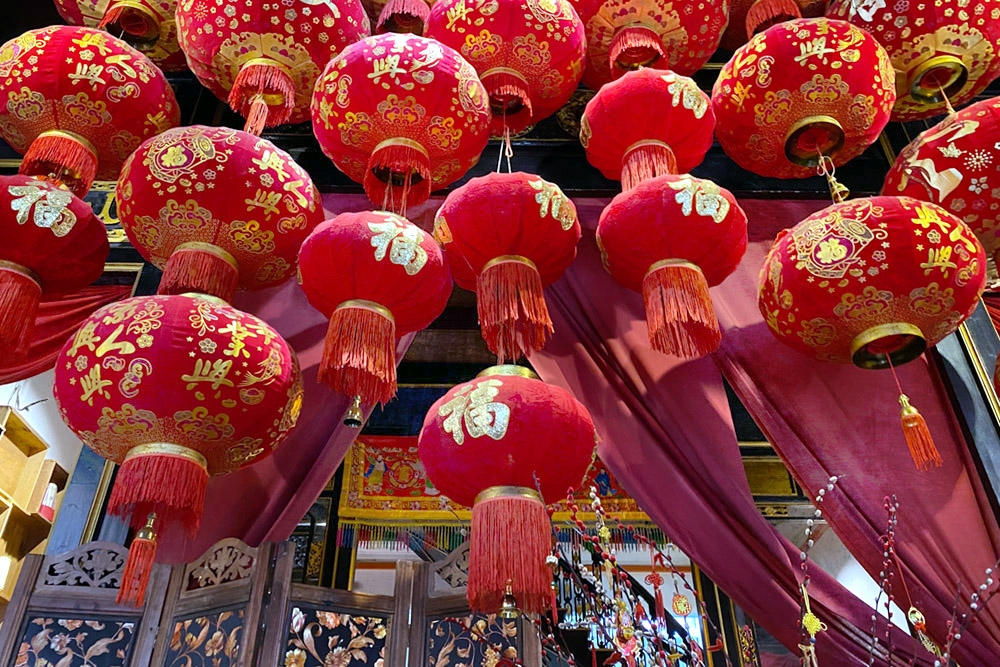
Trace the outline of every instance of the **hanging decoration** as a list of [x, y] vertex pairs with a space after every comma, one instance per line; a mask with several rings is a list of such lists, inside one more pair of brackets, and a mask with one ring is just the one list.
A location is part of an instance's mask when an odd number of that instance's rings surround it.
[[551, 552], [552, 530], [543, 498], [561, 499], [569, 488], [578, 488], [594, 455], [595, 430], [587, 410], [566, 391], [540, 381], [530, 370], [515, 366], [497, 366], [484, 371], [474, 380], [455, 386], [430, 407], [419, 437], [419, 456], [434, 486], [455, 502], [472, 507], [469, 576], [466, 596], [473, 611], [497, 613], [508, 585], [521, 611], [538, 613], [550, 610], [553, 574], [546, 561]]
[[708, 288], [720, 284], [738, 265], [747, 247], [747, 218], [731, 193], [709, 181], [689, 176], [665, 175], [644, 181], [630, 190], [616, 196], [601, 214], [597, 232], [597, 239], [604, 265], [618, 283], [643, 295], [651, 345], [654, 350], [684, 358], [696, 358], [710, 353], [718, 347], [721, 336]]
[[729, 23], [722, 37], [721, 48], [733, 52], [743, 45], [754, 35], [780, 22], [802, 18], [814, 18], [823, 16], [827, 8], [828, 0], [733, 0], [730, 10]]
[[893, 71], [885, 50], [867, 33], [843, 21], [818, 18], [782, 22], [755, 36], [724, 65], [713, 89], [712, 99], [716, 122], [716, 137], [727, 155], [745, 169], [762, 176], [782, 178], [804, 178], [812, 175], [825, 156], [837, 167], [858, 156], [875, 141], [888, 120], [895, 98]]
[[21, 175], [0, 176], [0, 272], [0, 366], [11, 366], [23, 360], [32, 338], [37, 310], [42, 297], [71, 293], [84, 288], [102, 275], [109, 248], [104, 225], [94, 214], [91, 207], [73, 194], [50, 183]]
[[501, 361], [512, 360], [542, 349], [554, 329], [544, 299], [543, 288], [558, 279], [574, 259], [581, 231], [574, 205], [557, 186], [530, 173], [495, 173], [474, 179], [450, 193], [437, 213], [434, 224], [434, 236], [444, 249], [457, 285], [476, 292], [480, 328], [488, 347]]
[[58, 26], [28, 31], [0, 47], [0, 136], [15, 150], [25, 155], [19, 172], [58, 183], [82, 198], [95, 178], [114, 181], [123, 162], [142, 141], [178, 124], [179, 110], [173, 92], [158, 68], [134, 48], [102, 31], [82, 27]]
[[308, 174], [286, 153], [263, 138], [237, 130], [196, 125], [170, 130], [146, 142], [125, 162], [117, 187], [118, 213], [122, 225], [134, 247], [149, 261], [165, 271], [159, 289], [160, 294], [203, 293], [231, 301], [237, 287], [253, 290], [280, 284], [293, 275], [298, 249], [309, 233], [324, 218], [321, 199]]
[[666, 174], [688, 173], [701, 163], [714, 140], [714, 116], [709, 98], [692, 79], [664, 70], [640, 69], [606, 85], [588, 102], [581, 120], [580, 140], [586, 151], [588, 161], [608, 179], [621, 180], [623, 190], [628, 191], [643, 180]]
[[685, 76], [693, 75], [712, 57], [728, 22], [730, 0], [605, 0], [595, 9], [581, 5], [581, 16], [594, 12], [586, 21], [587, 56], [583, 82], [594, 90], [629, 71], [645, 67], [668, 69]]
[[212, 297], [182, 295], [137, 297], [104, 307], [93, 314], [64, 347], [56, 364], [54, 394], [64, 421], [94, 452], [120, 465], [107, 510], [141, 530], [130, 551], [118, 596], [119, 603], [141, 605], [155, 553], [155, 534], [162, 526], [179, 525], [191, 536], [197, 531], [204, 506], [205, 489], [209, 477], [234, 471], [269, 456], [294, 427], [301, 407], [302, 383], [297, 360], [291, 348], [269, 325]]
[[377, 14], [375, 34], [381, 34], [389, 32], [400, 33], [406, 33], [423, 36], [431, 10], [426, 0], [388, 0]]
[[319, 225], [303, 244], [299, 254], [300, 283], [311, 304], [330, 319], [318, 377], [344, 395], [358, 397], [366, 404], [387, 403], [396, 394], [396, 341], [399, 336], [426, 328], [443, 312], [451, 292], [451, 276], [440, 249], [429, 234], [404, 218], [385, 211], [344, 213]]
[[907, 121], [932, 117], [951, 111], [952, 107], [969, 103], [1000, 75], [1000, 0], [980, 0], [974, 3], [946, 3], [924, 0], [900, 2], [844, 0], [831, 0], [826, 16], [849, 21], [874, 36], [886, 48], [895, 72], [897, 99], [892, 116], [894, 121]]
[[560, 110], [577, 88], [582, 76], [586, 51], [586, 41], [583, 24], [568, 0], [439, 0], [432, 9], [426, 34], [459, 52], [476, 70], [487, 92], [492, 116], [492, 135], [501, 137], [508, 133], [516, 134]]
[[405, 215], [406, 206], [426, 201], [432, 190], [447, 186], [462, 177], [477, 162], [488, 141], [490, 118], [488, 96], [473, 67], [452, 49], [433, 40], [411, 35], [390, 33], [369, 38], [350, 47], [330, 63], [318, 81], [312, 105], [313, 129], [325, 154], [350, 178], [363, 185], [368, 198], [377, 206]]
[[[759, 308], [775, 337], [794, 349], [824, 361], [852, 363], [861, 368], [890, 369], [919, 357], [923, 351], [957, 329], [977, 306], [985, 285], [986, 266], [984, 249], [964, 222], [936, 205], [904, 197], [872, 197], [838, 203], [812, 215], [779, 235], [760, 273]], [[924, 471], [942, 462], [922, 418], [900, 389], [901, 421], [916, 466]]]
[[215, 0], [180, 0], [177, 7], [178, 40], [192, 71], [205, 86], [246, 119], [245, 130], [253, 134], [286, 123], [300, 123], [309, 120], [309, 104], [317, 78], [328, 61], [347, 47], [370, 34], [370, 23], [359, 0], [288, 0], [262, 3], [257, 0], [230, 0], [223, 4]]

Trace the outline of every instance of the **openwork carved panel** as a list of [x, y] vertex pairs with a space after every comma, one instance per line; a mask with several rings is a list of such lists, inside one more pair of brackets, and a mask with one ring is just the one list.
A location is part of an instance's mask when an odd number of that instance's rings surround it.
[[319, 608], [302, 606], [292, 608], [283, 664], [288, 667], [383, 667], [388, 634], [387, 619], [383, 617], [369, 616], [357, 616]]
[[123, 667], [127, 661], [133, 638], [134, 623], [126, 621], [69, 619], [46, 617], [29, 618], [14, 664], [17, 667]]
[[520, 621], [502, 619], [495, 615], [478, 614], [462, 618], [460, 623], [455, 620], [430, 620], [426, 661], [427, 667], [495, 667], [502, 661], [508, 664], [518, 663], [519, 647]]
[[446, 558], [434, 564], [434, 571], [447, 583], [454, 588], [461, 588], [467, 586], [469, 567], [470, 542], [466, 541], [448, 554]]
[[165, 663], [165, 667], [232, 667], [237, 664], [244, 630], [244, 608], [228, 610], [216, 614], [175, 621], [174, 628]]
[[69, 552], [47, 558], [43, 568], [41, 586], [76, 586], [113, 589], [118, 587], [128, 552], [123, 546], [112, 543], [100, 542], [93, 542], [81, 546]]
[[198, 560], [187, 566], [185, 591], [191, 591], [250, 578], [256, 561], [258, 550], [248, 546], [239, 540], [231, 538], [217, 543]]

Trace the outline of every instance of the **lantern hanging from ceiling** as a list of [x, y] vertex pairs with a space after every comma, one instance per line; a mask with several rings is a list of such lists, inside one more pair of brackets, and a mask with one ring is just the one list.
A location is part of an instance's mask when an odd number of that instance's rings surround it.
[[327, 62], [349, 45], [370, 34], [370, 25], [360, 0], [290, 0], [267, 2], [256, 0], [232, 0], [222, 3], [212, 0], [180, 0], [177, 7], [178, 39], [192, 71], [204, 85], [246, 119], [246, 130], [257, 135], [265, 128], [287, 123], [300, 123], [309, 120], [309, 106], [315, 83]]
[[632, 189], [616, 196], [601, 214], [596, 237], [605, 267], [620, 284], [643, 295], [651, 345], [657, 351], [685, 358], [702, 357], [717, 349], [721, 336], [708, 288], [719, 284], [736, 269], [747, 247], [747, 218], [731, 193], [709, 181], [689, 176], [666, 175], [644, 181]]
[[716, 137], [724, 150], [741, 167], [759, 175], [780, 178], [802, 178], [815, 175], [817, 166], [827, 157], [838, 167], [862, 153], [877, 137], [887, 122], [895, 99], [894, 76], [885, 50], [869, 34], [843, 21], [821, 18], [786, 21], [752, 37], [723, 67], [713, 89], [712, 101], [716, 120]]
[[543, 288], [558, 279], [574, 259], [581, 231], [574, 205], [557, 186], [530, 173], [495, 173], [475, 179], [450, 193], [438, 211], [434, 224], [434, 236], [444, 249], [457, 285], [475, 291], [481, 331], [488, 347], [502, 362], [542, 349], [554, 329], [544, 299]]
[[177, 42], [177, 32], [174, 17], [177, 0], [54, 0], [57, 10], [62, 18], [70, 24], [104, 29], [128, 43], [148, 57], [164, 71], [178, 71], [187, 69], [185, 57]]
[[885, 47], [895, 71], [897, 99], [891, 119], [899, 121], [917, 120], [943, 114], [953, 105], [958, 106], [970, 102], [1000, 75], [1000, 0], [981, 0], [971, 3], [936, 2], [932, 0], [915, 0], [903, 2], [832, 0], [827, 11], [829, 17], [846, 20], [870, 33]]
[[747, 42], [749, 38], [779, 22], [801, 18], [813, 18], [823, 16], [827, 6], [827, 0], [733, 0], [730, 10], [728, 26], [722, 37], [721, 46], [725, 50], [734, 51]]
[[114, 180], [124, 160], [144, 140], [178, 124], [179, 110], [173, 92], [159, 70], [147, 57], [105, 32], [83, 27], [58, 26], [29, 31], [0, 47], [0, 137], [24, 156], [20, 173], [54, 180], [83, 197], [95, 178]]
[[41, 296], [57, 295], [74, 292], [90, 284], [102, 275], [109, 248], [105, 226], [93, 213], [91, 206], [71, 193], [47, 182], [21, 175], [0, 176], [0, 277], [0, 365], [12, 364], [22, 359], [29, 345]]
[[429, 234], [402, 217], [383, 211], [366, 211], [354, 213], [344, 213], [319, 225], [303, 244], [299, 254], [300, 283], [311, 304], [330, 319], [318, 378], [341, 393], [359, 398], [365, 403], [386, 403], [396, 394], [396, 341], [399, 336], [426, 328], [443, 312], [451, 292], [451, 276], [440, 249]]
[[301, 377], [294, 352], [271, 326], [212, 297], [194, 295], [136, 297], [104, 307], [93, 314], [63, 348], [55, 367], [54, 394], [64, 421], [94, 452], [120, 465], [107, 510], [143, 530], [132, 545], [119, 592], [118, 602], [141, 604], [155, 552], [156, 526], [179, 524], [192, 536], [197, 530], [204, 507], [205, 488], [209, 477], [234, 471], [269, 456], [294, 427], [303, 399]]
[[588, 103], [582, 116], [580, 138], [590, 163], [609, 179], [622, 181], [623, 190], [630, 189], [643, 180], [665, 174], [687, 173], [700, 164], [713, 142], [714, 118], [710, 100], [691, 79], [664, 70], [642, 69], [627, 74], [601, 88]]
[[313, 129], [323, 151], [345, 175], [362, 184], [368, 196], [377, 207], [403, 213], [407, 204], [418, 204], [427, 200], [432, 190], [444, 187], [461, 178], [478, 160], [488, 140], [490, 116], [487, 94], [473, 67], [454, 50], [433, 40], [413, 35], [389, 33], [358, 41], [330, 63], [317, 83], [312, 107]]
[[492, 132], [493, 136], [503, 136], [506, 131], [517, 133], [558, 111], [569, 99], [581, 80], [586, 50], [584, 26], [568, 0], [439, 0], [432, 10], [428, 24], [427, 35], [458, 51], [476, 70], [487, 92], [493, 117]]
[[688, 77], [699, 70], [711, 57], [717, 48], [728, 21], [730, 0], [605, 0], [586, 22], [587, 54], [583, 83], [595, 90], [628, 71], [646, 67], [668, 69]]
[[191, 126], [168, 131], [144, 143], [125, 163], [117, 187], [118, 211], [123, 228], [144, 258], [165, 271], [159, 289], [161, 294], [200, 292], [231, 301], [237, 287], [252, 290], [280, 284], [293, 275], [298, 249], [311, 230], [324, 219], [321, 198], [307, 173], [286, 153], [259, 136], [227, 128]]
[[923, 132], [901, 152], [886, 177], [883, 194], [893, 196], [901, 195], [938, 204], [968, 224], [985, 248], [987, 255], [996, 258], [1000, 245], [1000, 150], [997, 145], [1000, 134], [1000, 97], [978, 102], [950, 115], [937, 125]]
[[424, 35], [431, 8], [426, 0], [388, 0], [377, 13], [374, 23], [376, 27], [374, 32], [379, 35], [388, 32], [414, 34], [420, 36]]
[[593, 423], [586, 409], [564, 389], [543, 383], [530, 370], [515, 366], [500, 366], [485, 370], [474, 380], [455, 386], [429, 408], [418, 441], [420, 459], [435, 487], [452, 500], [472, 508], [472, 518], [467, 595], [472, 611], [497, 613], [508, 584], [521, 609], [532, 614], [549, 608], [553, 573], [545, 561], [551, 552], [551, 528], [543, 497], [552, 501], [565, 497], [568, 489], [579, 486], [594, 456], [595, 434]]
[[[759, 306], [767, 324], [777, 338], [795, 350], [823, 360], [873, 369], [892, 367], [912, 360], [955, 330], [976, 308], [985, 285], [986, 265], [984, 249], [964, 222], [936, 205], [904, 197], [872, 197], [838, 203], [812, 215], [777, 237], [760, 273]], [[917, 468], [927, 469], [942, 462], [922, 418], [901, 393], [903, 429]]]

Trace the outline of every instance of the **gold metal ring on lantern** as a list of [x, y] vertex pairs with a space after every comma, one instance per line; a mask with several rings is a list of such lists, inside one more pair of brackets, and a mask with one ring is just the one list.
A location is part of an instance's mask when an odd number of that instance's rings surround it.
[[98, 152], [95, 146], [88, 139], [81, 135], [71, 131], [65, 130], [49, 130], [39, 134], [36, 139], [44, 137], [55, 137], [67, 139], [79, 143], [96, 158]]
[[197, 464], [198, 466], [207, 471], [207, 459], [200, 453], [190, 448], [169, 443], [150, 443], [137, 446], [130, 449], [124, 458], [123, 463], [131, 459], [146, 456], [167, 456], [186, 459]]
[[643, 278], [658, 270], [669, 267], [684, 268], [693, 270], [700, 274], [703, 274], [702, 269], [697, 265], [687, 260], [674, 258], [675, 259], [666, 259], [658, 261], [652, 264], [647, 271]]
[[504, 74], [517, 79], [527, 85], [527, 80], [521, 73], [514, 69], [503, 67], [495, 67], [487, 70], [480, 75], [480, 79], [481, 81], [490, 76]]
[[7, 260], [0, 260], [0, 271], [6, 271], [24, 276], [32, 281], [41, 289], [41, 279], [36, 273], [29, 268], [20, 264]]
[[484, 490], [477, 495], [474, 502], [476, 503], [487, 500], [497, 498], [521, 497], [542, 502], [541, 496], [537, 490], [526, 487], [516, 486], [493, 486]]
[[528, 368], [514, 364], [503, 364], [489, 367], [479, 372], [476, 376], [478, 378], [494, 376], [517, 376], [530, 379], [539, 379], [539, 376], [532, 370]]
[[[920, 102], [935, 103], [944, 102], [946, 97], [952, 97], [958, 94], [966, 85], [969, 73], [966, 64], [959, 58], [953, 55], [940, 55], [928, 59], [915, 67], [910, 78], [909, 87], [909, 95]], [[924, 79], [930, 74], [942, 71], [948, 72], [946, 82], [924, 85]]]
[[336, 307], [335, 311], [350, 308], [355, 308], [373, 311], [389, 320], [395, 325], [394, 317], [389, 309], [373, 301], [361, 299], [351, 299], [341, 303]]
[[510, 263], [519, 263], [527, 265], [537, 271], [537, 266], [527, 257], [520, 255], [502, 255], [495, 257], [484, 264], [480, 273], [484, 272], [488, 269], [499, 264]]
[[395, 146], [402, 146], [410, 148], [417, 151], [425, 157], [429, 159], [428, 151], [418, 142], [408, 138], [402, 137], [394, 137], [378, 143], [372, 151], [372, 155], [383, 149]]
[[256, 56], [239, 63], [240, 69], [251, 66], [257, 66], [270, 67], [278, 69], [291, 78], [292, 74], [290, 68], [284, 64], [272, 58]]
[[219, 246], [207, 242], [192, 241], [178, 244], [172, 252], [191, 251], [199, 251], [208, 253], [223, 260], [231, 266], [234, 270], [239, 271], [238, 263], [235, 257]]
[[[157, 16], [147, 5], [137, 0], [117, 0], [108, 5], [105, 14], [117, 8], [132, 10], [140, 15], [147, 27], [147, 32], [140, 35], [124, 32], [123, 38], [128, 43], [141, 50], [150, 48], [156, 44], [160, 37], [160, 31], [161, 17]], [[116, 26], [124, 31], [120, 18]]]
[[231, 304], [224, 299], [218, 296], [199, 292], [185, 292], [179, 295], [182, 296], [199, 299], [206, 301], [219, 306], [231, 307]]
[[[792, 125], [786, 134], [784, 145], [785, 156], [792, 163], [801, 166], [814, 167], [819, 164], [820, 154], [828, 157], [832, 157], [843, 148], [846, 137], [841, 123], [832, 116], [824, 115], [813, 115], [801, 119]], [[815, 129], [825, 130], [829, 136], [829, 140], [824, 144], [808, 148], [798, 146], [799, 139], [807, 132]]]
[[[893, 322], [868, 328], [853, 339], [851, 345], [852, 362], [858, 367], [868, 369], [879, 369], [888, 368], [890, 358], [893, 365], [898, 365], [912, 360], [920, 356], [927, 348], [927, 343], [920, 329], [911, 323], [901, 322]], [[876, 353], [868, 349], [869, 345], [883, 338], [893, 337], [898, 336], [904, 337], [902, 344], [895, 350], [888, 353]]]

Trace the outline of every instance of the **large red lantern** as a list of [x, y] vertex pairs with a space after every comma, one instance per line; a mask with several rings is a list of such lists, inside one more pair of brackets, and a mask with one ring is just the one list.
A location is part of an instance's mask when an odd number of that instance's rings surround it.
[[370, 23], [359, 0], [290, 0], [267, 2], [256, 0], [179, 0], [176, 15], [179, 43], [186, 55], [190, 68], [203, 84], [247, 119], [246, 130], [258, 135], [264, 128], [287, 123], [299, 123], [309, 120], [309, 106], [315, 83], [327, 62], [349, 45], [370, 34]]
[[1000, 137], [1000, 97], [975, 103], [947, 117], [938, 125], [923, 132], [901, 152], [886, 177], [882, 194], [906, 196], [938, 204], [968, 224], [985, 248], [987, 254], [996, 258], [1000, 245], [1000, 158], [996, 146]]
[[433, 234], [445, 250], [457, 285], [476, 292], [481, 330], [487, 345], [501, 360], [514, 360], [542, 348], [554, 329], [544, 299], [543, 288], [558, 279], [574, 259], [581, 231], [574, 205], [557, 186], [530, 173], [493, 173], [470, 181], [450, 194], [437, 212]]
[[173, 92], [159, 69], [142, 54], [105, 32], [82, 27], [56, 26], [27, 32], [0, 47], [0, 136], [17, 151], [25, 154], [20, 173], [53, 179], [83, 197], [95, 178], [114, 180], [124, 160], [146, 139], [179, 124], [179, 111]]
[[628, 74], [602, 87], [588, 103], [582, 116], [580, 138], [589, 160], [607, 179], [621, 180], [624, 191], [630, 189], [643, 180], [665, 174], [687, 173], [700, 164], [713, 142], [714, 118], [710, 100], [691, 79], [664, 70], [642, 69]]
[[723, 35], [720, 46], [729, 51], [734, 51], [747, 42], [749, 38], [779, 22], [801, 18], [813, 18], [823, 16], [827, 6], [827, 0], [733, 0], [730, 10], [728, 26]]
[[451, 292], [451, 277], [440, 249], [429, 234], [404, 218], [388, 212], [344, 213], [319, 225], [302, 246], [299, 256], [300, 283], [311, 304], [330, 319], [318, 378], [345, 395], [358, 397], [365, 403], [387, 403], [396, 393], [396, 341], [399, 336], [426, 328], [443, 312]]
[[583, 80], [586, 85], [595, 90], [628, 71], [646, 67], [671, 70], [688, 77], [699, 70], [715, 52], [728, 21], [730, 0], [604, 0], [596, 10], [585, 8], [583, 14], [594, 12], [586, 21], [587, 59]]
[[269, 325], [214, 298], [191, 295], [136, 297], [101, 308], [86, 320], [60, 353], [55, 372], [55, 396], [65, 423], [95, 452], [120, 465], [107, 510], [145, 531], [133, 543], [119, 593], [119, 601], [141, 604], [155, 551], [154, 524], [179, 524], [192, 535], [199, 525], [208, 477], [238, 470], [270, 455], [294, 427], [301, 407], [302, 387], [298, 364], [292, 349]]
[[553, 114], [567, 102], [579, 83], [583, 72], [586, 44], [583, 24], [568, 0], [439, 0], [432, 9], [426, 34], [455, 49], [476, 69], [489, 97], [493, 117], [492, 132], [494, 136], [503, 136], [506, 131], [517, 133]]
[[802, 178], [815, 175], [817, 166], [827, 157], [838, 167], [859, 155], [874, 142], [887, 122], [895, 99], [894, 76], [886, 51], [867, 33], [843, 21], [821, 18], [787, 21], [758, 34], [737, 51], [721, 71], [713, 90], [713, 105], [716, 121], [716, 137], [724, 150], [741, 167], [759, 175], [782, 178]]
[[549, 608], [553, 573], [545, 561], [551, 550], [551, 527], [543, 499], [564, 498], [568, 489], [578, 487], [593, 458], [595, 435], [593, 423], [585, 408], [565, 390], [540, 381], [531, 371], [515, 366], [501, 366], [485, 370], [474, 380], [455, 386], [430, 407], [419, 436], [419, 456], [434, 486], [455, 502], [473, 507], [467, 597], [474, 612], [497, 613], [508, 584], [522, 611], [539, 612]]
[[308, 174], [286, 153], [258, 136], [232, 129], [200, 126], [173, 129], [145, 142], [124, 165], [117, 187], [119, 219], [133, 244], [147, 260], [164, 270], [159, 293], [176, 294], [192, 291], [210, 294], [230, 302], [237, 287], [253, 290], [279, 284], [293, 275], [298, 249], [311, 230], [324, 218], [321, 199]]
[[903, 2], [880, 0], [831, 0], [826, 16], [848, 21], [872, 34], [887, 51], [896, 74], [897, 101], [893, 110], [893, 120], [903, 121], [927, 118], [945, 113], [949, 108], [970, 102], [1000, 75], [1000, 0], [978, 0], [972, 3], [949, 3], [932, 0], [910, 0]]
[[312, 108], [314, 132], [325, 154], [349, 177], [362, 184], [369, 198], [378, 207], [403, 213], [406, 205], [426, 201], [432, 190], [447, 186], [462, 177], [477, 162], [488, 140], [490, 117], [488, 96], [473, 67], [452, 49], [436, 41], [413, 35], [389, 33], [369, 38], [351, 46], [329, 64], [316, 85]]
[[19, 360], [27, 352], [41, 296], [70, 293], [85, 287], [102, 275], [109, 248], [105, 226], [94, 214], [90, 206], [71, 193], [46, 182], [20, 175], [0, 176], [0, 271], [0, 364], [6, 365]]
[[605, 267], [620, 284], [643, 295], [651, 345], [655, 350], [685, 358], [699, 357], [714, 351], [722, 338], [707, 288], [719, 284], [736, 269], [747, 247], [747, 218], [731, 193], [709, 181], [688, 176], [664, 175], [641, 183], [634, 188], [615, 197], [602, 213], [597, 230], [597, 238]]
[[[873, 369], [897, 366], [911, 360], [955, 330], [976, 308], [985, 285], [986, 265], [984, 249], [964, 222], [936, 205], [904, 197], [872, 197], [838, 203], [812, 215], [779, 235], [760, 273], [759, 307], [775, 337], [794, 349], [818, 359]], [[900, 397], [904, 431], [917, 467], [924, 469], [942, 463], [924, 423], [904, 395]]]

